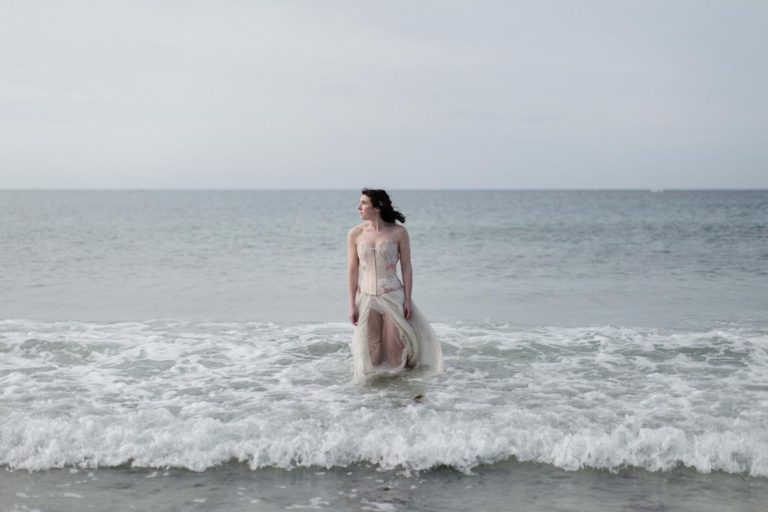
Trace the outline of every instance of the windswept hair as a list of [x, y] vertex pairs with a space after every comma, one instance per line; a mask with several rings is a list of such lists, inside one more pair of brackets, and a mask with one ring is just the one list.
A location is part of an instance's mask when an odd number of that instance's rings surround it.
[[379, 208], [381, 217], [385, 222], [392, 223], [399, 221], [405, 224], [406, 218], [402, 213], [394, 209], [390, 198], [386, 191], [382, 189], [377, 189], [363, 188], [361, 192], [371, 199], [373, 207]]

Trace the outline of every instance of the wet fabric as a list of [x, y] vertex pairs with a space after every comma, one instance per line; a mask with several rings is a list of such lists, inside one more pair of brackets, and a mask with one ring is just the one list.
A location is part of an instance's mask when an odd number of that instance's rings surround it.
[[405, 294], [402, 283], [396, 272], [399, 250], [396, 242], [386, 241], [376, 245], [358, 244], [359, 274], [356, 302], [359, 311], [358, 322], [354, 330], [351, 346], [354, 364], [354, 379], [360, 380], [380, 370], [393, 370], [405, 368], [422, 368], [433, 374], [443, 372], [443, 359], [441, 346], [434, 330], [412, 300], [411, 319], [405, 319], [403, 306]]

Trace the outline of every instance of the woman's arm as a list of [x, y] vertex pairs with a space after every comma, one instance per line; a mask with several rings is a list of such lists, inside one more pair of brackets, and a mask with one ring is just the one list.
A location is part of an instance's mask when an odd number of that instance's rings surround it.
[[359, 261], [357, 253], [356, 241], [358, 234], [357, 228], [352, 228], [347, 235], [347, 257], [348, 263], [347, 268], [349, 316], [351, 322], [355, 325], [357, 324], [357, 318], [356, 297], [358, 285], [359, 265]]
[[411, 302], [413, 278], [413, 272], [411, 262], [411, 252], [408, 232], [404, 227], [402, 230], [402, 234], [399, 241], [400, 261], [405, 296], [404, 307], [404, 315], [406, 319], [409, 319], [411, 315]]

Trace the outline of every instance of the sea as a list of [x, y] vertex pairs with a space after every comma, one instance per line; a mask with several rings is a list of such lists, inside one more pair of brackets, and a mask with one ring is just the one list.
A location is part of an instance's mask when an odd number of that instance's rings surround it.
[[388, 190], [396, 208], [406, 215], [414, 269], [413, 300], [435, 329], [444, 349], [446, 372], [434, 377], [408, 372], [353, 384], [346, 282], [346, 232], [357, 223], [360, 189], [344, 190], [102, 190], [96, 191], [0, 190], [0, 510], [5, 511], [285, 511], [766, 511], [768, 502], [768, 191], [686, 190], [537, 191], [533, 190]]

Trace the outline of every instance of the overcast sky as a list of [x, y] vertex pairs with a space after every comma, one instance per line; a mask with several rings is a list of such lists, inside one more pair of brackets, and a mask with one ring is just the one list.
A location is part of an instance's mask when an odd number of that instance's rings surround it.
[[362, 186], [401, 188], [768, 188], [768, 1], [648, 1], [364, 1], [58, 1], [0, 0], [0, 188], [358, 188]]

